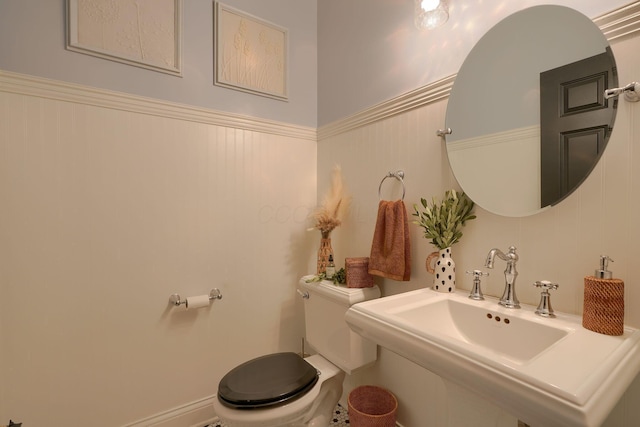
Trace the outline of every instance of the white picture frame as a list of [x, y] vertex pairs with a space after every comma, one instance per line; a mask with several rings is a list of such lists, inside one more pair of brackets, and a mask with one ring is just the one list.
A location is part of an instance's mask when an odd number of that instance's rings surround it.
[[120, 0], [101, 1], [91, 0], [67, 0], [67, 37], [66, 49], [77, 52], [177, 76], [181, 76], [182, 0], [144, 0], [140, 1]]
[[288, 30], [277, 25], [231, 7], [220, 2], [214, 0], [214, 84], [220, 86], [281, 100], [288, 100]]

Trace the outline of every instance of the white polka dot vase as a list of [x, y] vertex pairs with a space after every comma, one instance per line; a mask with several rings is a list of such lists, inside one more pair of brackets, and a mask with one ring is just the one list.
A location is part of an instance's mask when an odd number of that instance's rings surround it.
[[451, 256], [451, 247], [448, 247], [432, 253], [426, 258], [426, 267], [428, 272], [434, 275], [433, 290], [446, 293], [454, 292], [456, 288], [456, 280], [455, 263]]

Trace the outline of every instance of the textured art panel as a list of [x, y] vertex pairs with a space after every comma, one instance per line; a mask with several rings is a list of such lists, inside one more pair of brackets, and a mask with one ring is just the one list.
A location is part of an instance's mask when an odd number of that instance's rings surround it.
[[287, 99], [287, 57], [288, 33], [285, 29], [220, 3], [216, 1], [215, 20], [215, 84], [239, 90], [279, 99]]
[[134, 65], [178, 75], [180, 74], [180, 20], [182, 0], [68, 0], [67, 49]]

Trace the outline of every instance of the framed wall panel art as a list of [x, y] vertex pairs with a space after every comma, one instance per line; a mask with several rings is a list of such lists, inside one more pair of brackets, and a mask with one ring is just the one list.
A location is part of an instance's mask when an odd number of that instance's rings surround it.
[[288, 31], [281, 27], [238, 10], [216, 1], [214, 5], [214, 84], [225, 87], [283, 100], [288, 100], [288, 66], [287, 62], [288, 50]]
[[174, 75], [181, 76], [181, 28], [182, 0], [67, 0], [67, 49], [82, 53]]

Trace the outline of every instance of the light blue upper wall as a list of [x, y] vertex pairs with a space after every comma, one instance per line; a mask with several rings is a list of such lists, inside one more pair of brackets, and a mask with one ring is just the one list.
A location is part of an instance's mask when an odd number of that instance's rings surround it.
[[213, 85], [213, 0], [184, 0], [183, 19], [182, 78], [65, 50], [65, 0], [0, 0], [0, 69], [169, 101], [315, 128], [317, 124], [317, 0], [225, 0], [223, 3], [288, 29], [289, 33], [289, 102], [241, 92]]
[[494, 25], [505, 17], [519, 10], [542, 4], [556, 4], [573, 8], [592, 19], [629, 3], [630, 0], [531, 0], [506, 1], [450, 0], [450, 19], [446, 24], [434, 30], [418, 30], [414, 25], [414, 0], [318, 0], [318, 115], [319, 127], [349, 116], [367, 108], [457, 73], [467, 55], [478, 40]]
[[371, 106], [456, 73], [476, 41], [499, 20], [516, 11], [539, 4], [550, 3], [572, 7], [592, 18], [626, 4], [630, 0], [524, 0], [505, 2], [479, 2], [475, 0], [450, 0], [450, 21], [433, 31], [418, 31], [413, 24], [414, 0], [224, 0], [226, 4], [289, 29], [289, 101], [285, 102], [213, 86], [213, 0], [184, 0], [182, 62], [183, 78], [176, 77], [65, 50], [65, 0], [0, 0], [0, 69], [44, 77], [197, 106], [311, 127], [322, 126], [351, 115]]

